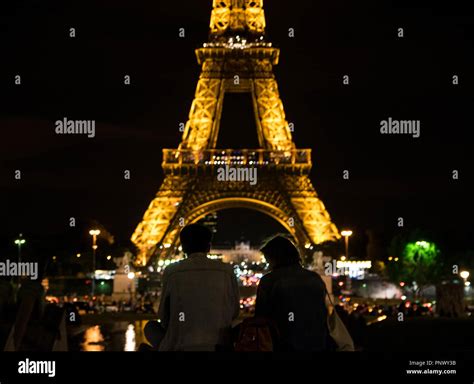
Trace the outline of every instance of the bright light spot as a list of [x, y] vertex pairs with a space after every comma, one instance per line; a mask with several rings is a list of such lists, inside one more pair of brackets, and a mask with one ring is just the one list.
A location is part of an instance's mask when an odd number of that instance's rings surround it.
[[310, 243], [306, 243], [305, 246], [306, 249], [308, 249], [312, 246], [311, 245]]
[[164, 265], [164, 261], [163, 260], [159, 260], [158, 262], [158, 266], [162, 267]]
[[345, 237], [351, 236], [354, 233], [350, 230], [343, 230], [342, 232], [341, 230], [341, 235]]
[[353, 269], [351, 268], [358, 269], [369, 269], [373, 266], [370, 260], [366, 261], [346, 261], [342, 260], [344, 261], [337, 261], [336, 266], [338, 268], [344, 268]]
[[402, 295], [401, 298], [403, 301], [407, 299], [408, 298], [404, 295]]
[[82, 257], [81, 256], [81, 254], [79, 253], [75, 256], [78, 258]]
[[166, 265], [164, 266], [168, 266], [170, 264], [170, 260], [165, 260], [164, 264]]
[[345, 256], [341, 256], [341, 261], [345, 261], [346, 259], [346, 257]]
[[83, 351], [104, 351], [105, 348], [103, 343], [104, 339], [99, 326], [97, 325], [88, 328], [85, 332], [82, 345]]
[[129, 272], [127, 275], [127, 277], [131, 280], [135, 278], [135, 273], [133, 272]]
[[343, 282], [339, 282], [338, 284], [339, 286], [343, 286], [345, 284]]
[[405, 286], [405, 282], [401, 282], [398, 284], [402, 287]]
[[466, 281], [465, 284], [466, 287], [469, 287], [471, 283], [468, 281]]
[[394, 260], [397, 262], [399, 259], [397, 256]]
[[389, 259], [387, 260], [392, 261], [393, 257], [391, 256], [387, 258]]
[[170, 248], [171, 246], [171, 244], [169, 243], [165, 243], [164, 246], [164, 248]]
[[93, 236], [98, 236], [100, 234], [100, 230], [96, 229], [93, 229], [89, 231], [89, 234]]
[[105, 282], [102, 281], [100, 284], [101, 286], [105, 285]]
[[135, 332], [134, 326], [132, 324], [128, 324], [127, 330], [125, 334], [125, 342], [124, 351], [135, 351], [136, 347]]
[[107, 258], [107, 260], [111, 260], [112, 256], [111, 258], [111, 255], [108, 255]]
[[463, 279], [467, 279], [470, 275], [471, 274], [467, 271], [462, 271], [461, 270], [460, 275]]
[[427, 248], [429, 247], [429, 243], [425, 241], [418, 241], [417, 240], [416, 245], [421, 247], [423, 248]]

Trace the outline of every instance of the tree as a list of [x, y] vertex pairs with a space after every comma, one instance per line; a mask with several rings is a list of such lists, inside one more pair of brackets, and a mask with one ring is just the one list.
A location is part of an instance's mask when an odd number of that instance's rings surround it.
[[404, 282], [407, 289], [413, 290], [415, 298], [419, 296], [423, 289], [432, 284], [436, 284], [440, 280], [443, 267], [441, 260], [441, 253], [438, 247], [434, 242], [423, 240], [429, 237], [420, 230], [413, 230], [413, 231], [399, 234], [392, 239], [389, 249], [389, 257], [386, 263], [385, 274], [388, 279], [397, 284]]
[[438, 261], [440, 252], [435, 243], [422, 240], [414, 242], [410, 242], [406, 244], [402, 257], [402, 269], [401, 273], [407, 281], [407, 285], [413, 289], [415, 298], [417, 298], [422, 290], [428, 286], [437, 282], [440, 274], [440, 270]]

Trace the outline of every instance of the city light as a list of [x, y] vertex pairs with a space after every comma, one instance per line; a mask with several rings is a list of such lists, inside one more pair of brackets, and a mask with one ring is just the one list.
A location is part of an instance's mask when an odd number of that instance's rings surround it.
[[20, 246], [26, 243], [26, 240], [22, 238], [21, 239], [21, 234], [20, 237], [20, 238], [17, 239], [13, 242], [17, 245]]
[[97, 244], [97, 236], [101, 234], [99, 229], [92, 229], [88, 232], [92, 237], [92, 247], [93, 253], [92, 268], [92, 272], [91, 274], [92, 278], [91, 291], [91, 295], [94, 296], [95, 290], [95, 280], [94, 276], [96, 267], [96, 251], [98, 247]]
[[372, 263], [369, 259], [365, 261], [337, 261], [336, 267], [341, 269], [345, 268], [352, 269], [350, 268], [363, 269], [369, 269], [372, 267]]
[[461, 279], [462, 277], [465, 281], [470, 275], [470, 273], [469, 272], [464, 270], [465, 271], [461, 271], [460, 273]]
[[[17, 245], [18, 249], [18, 263], [21, 263], [21, 251], [22, 245], [26, 243], [26, 240], [24, 239], [22, 234], [20, 232], [19, 237], [13, 242]], [[18, 280], [17, 282], [20, 286], [20, 278], [18, 275]]]
[[428, 243], [430, 242], [422, 241], [417, 241], [415, 244], [420, 247], [424, 248], [428, 248], [430, 244]]
[[135, 273], [133, 272], [129, 272], [127, 275], [128, 279], [133, 280], [135, 277]]
[[341, 230], [341, 234], [344, 238], [345, 240], [345, 256], [348, 260], [349, 258], [349, 237], [354, 233], [350, 230], [343, 230], [342, 232]]

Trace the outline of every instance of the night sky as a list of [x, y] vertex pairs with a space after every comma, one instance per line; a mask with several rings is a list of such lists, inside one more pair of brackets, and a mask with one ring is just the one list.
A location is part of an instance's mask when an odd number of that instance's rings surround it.
[[[119, 241], [127, 241], [162, 182], [161, 148], [176, 148], [180, 141], [179, 122], [186, 122], [200, 70], [193, 51], [207, 40], [211, 0], [164, 1], [160, 0], [17, 1], [2, 5], [0, 16], [0, 218], [1, 250], [21, 231], [30, 237], [53, 236], [60, 241], [68, 236], [70, 216], [82, 223], [99, 222]], [[294, 140], [298, 148], [313, 148], [312, 181], [338, 228], [351, 227], [362, 258], [366, 230], [372, 230], [385, 242], [398, 232], [397, 217], [404, 217], [406, 229], [420, 228], [436, 232], [440, 238], [465, 250], [473, 240], [473, 149], [472, 138], [474, 14], [460, 1], [451, 1], [449, 8], [416, 1], [272, 1], [266, 0], [267, 39], [281, 49], [280, 63], [275, 70], [288, 121], [295, 123]], [[225, 101], [218, 147], [255, 147], [257, 139], [249, 98], [231, 95]], [[218, 236], [221, 241], [245, 236], [256, 242], [256, 229], [271, 221], [249, 212], [222, 212]], [[56, 136], [54, 121], [64, 118], [96, 121], [95, 139], [73, 135]], [[421, 137], [380, 135], [381, 119], [421, 120]], [[16, 168], [22, 170], [22, 181], [13, 179]], [[131, 75], [131, 86], [123, 85], [123, 76]], [[22, 85], [14, 85], [14, 75], [21, 74]], [[343, 86], [342, 76], [350, 75], [350, 86]], [[124, 169], [131, 170], [131, 180], [123, 180]], [[398, 27], [404, 28], [405, 38], [396, 37]], [[186, 38], [178, 38], [178, 28], [185, 28]], [[452, 75], [459, 75], [460, 85], [452, 85]], [[452, 169], [459, 170], [459, 180], [452, 180]], [[295, 38], [288, 38], [288, 28], [295, 28]], [[76, 38], [69, 38], [70, 27], [76, 28]], [[349, 169], [350, 180], [343, 180], [342, 173]]]

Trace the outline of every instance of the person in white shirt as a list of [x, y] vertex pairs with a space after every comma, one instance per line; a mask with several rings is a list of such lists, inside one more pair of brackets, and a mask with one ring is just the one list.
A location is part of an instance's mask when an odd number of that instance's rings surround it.
[[210, 351], [231, 349], [232, 345], [231, 334], [232, 321], [239, 316], [239, 291], [236, 278], [230, 265], [217, 260], [211, 260], [207, 256], [211, 246], [212, 234], [207, 227], [197, 224], [192, 224], [183, 228], [180, 234], [181, 245], [187, 258], [177, 263], [169, 265], [164, 271], [160, 306], [158, 314], [165, 335], [156, 347], [160, 351]]

